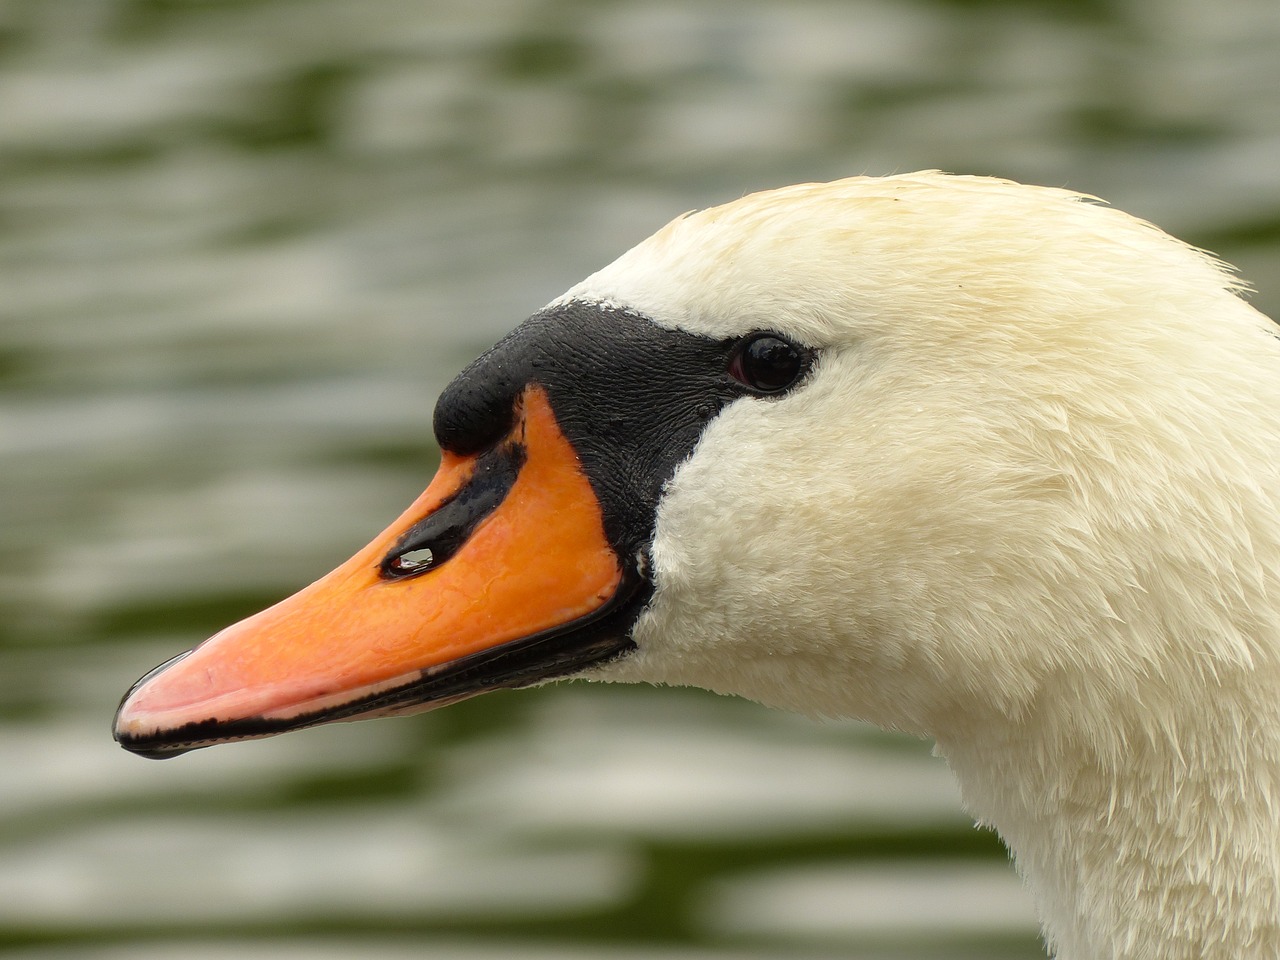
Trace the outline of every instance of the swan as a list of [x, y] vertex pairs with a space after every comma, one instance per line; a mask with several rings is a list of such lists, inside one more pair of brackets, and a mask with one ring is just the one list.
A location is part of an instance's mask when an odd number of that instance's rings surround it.
[[330, 575], [146, 675], [123, 699], [114, 732], [124, 748], [153, 758], [321, 723], [426, 710], [486, 691], [568, 677], [697, 686], [816, 716], [854, 718], [934, 739], [975, 819], [998, 830], [1035, 897], [1049, 953], [1062, 960], [1280, 957], [1280, 338], [1223, 263], [1122, 212], [1065, 190], [930, 172], [789, 186], [679, 217], [531, 317], [459, 375], [442, 393], [433, 418], [442, 464], [425, 493], [367, 547]]

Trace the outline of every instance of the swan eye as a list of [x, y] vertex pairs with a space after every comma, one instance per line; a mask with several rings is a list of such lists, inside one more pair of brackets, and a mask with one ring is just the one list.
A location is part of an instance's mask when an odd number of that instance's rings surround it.
[[809, 357], [808, 351], [777, 335], [769, 333], [757, 333], [741, 341], [732, 354], [728, 368], [730, 376], [755, 391], [765, 394], [779, 393], [796, 383], [807, 369]]

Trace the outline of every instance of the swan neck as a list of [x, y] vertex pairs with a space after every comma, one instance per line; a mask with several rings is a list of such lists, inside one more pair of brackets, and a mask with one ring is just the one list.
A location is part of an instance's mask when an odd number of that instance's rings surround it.
[[1138, 728], [1121, 719], [1106, 726], [1036, 722], [985, 726], [979, 735], [939, 739], [939, 749], [956, 773], [967, 805], [980, 822], [999, 831], [1033, 892], [1051, 954], [1058, 960], [1237, 960], [1280, 957], [1280, 736], [1280, 717], [1273, 705], [1250, 712], [1237, 697], [1220, 690], [1181, 721], [1166, 721], [1160, 731]]

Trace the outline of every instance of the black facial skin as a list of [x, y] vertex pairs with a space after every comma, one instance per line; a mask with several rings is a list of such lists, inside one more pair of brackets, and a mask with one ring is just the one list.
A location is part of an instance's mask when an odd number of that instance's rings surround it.
[[[729, 373], [740, 339], [719, 340], [660, 326], [636, 313], [597, 304], [572, 302], [537, 313], [464, 370], [440, 395], [433, 420], [440, 448], [466, 456], [491, 446], [511, 430], [516, 399], [529, 383], [544, 387], [560, 427], [576, 451], [602, 508], [607, 538], [625, 564], [645, 554], [652, 539], [658, 501], [664, 484], [691, 454], [707, 422], [736, 398], [764, 394]], [[801, 381], [812, 360], [812, 352], [797, 346], [800, 363], [795, 382]]]
[[532, 383], [544, 388], [560, 429], [575, 450], [600, 505], [606, 538], [623, 568], [616, 594], [598, 610], [575, 621], [422, 671], [398, 688], [288, 719], [253, 717], [231, 721], [205, 720], [138, 739], [118, 738], [126, 749], [158, 759], [226, 740], [263, 736], [328, 722], [429, 704], [443, 705], [493, 689], [526, 686], [615, 659], [634, 649], [630, 631], [653, 592], [648, 559], [662, 489], [680, 464], [691, 455], [705, 427], [727, 405], [741, 397], [778, 397], [805, 380], [815, 352], [765, 330], [742, 338], [714, 339], [660, 326], [638, 314], [608, 306], [573, 302], [537, 313], [464, 370], [440, 395], [433, 422], [441, 449], [478, 460], [471, 478], [455, 495], [407, 531], [381, 562], [380, 575], [388, 581], [412, 577], [445, 563], [508, 494], [528, 452], [511, 436], [519, 398]]

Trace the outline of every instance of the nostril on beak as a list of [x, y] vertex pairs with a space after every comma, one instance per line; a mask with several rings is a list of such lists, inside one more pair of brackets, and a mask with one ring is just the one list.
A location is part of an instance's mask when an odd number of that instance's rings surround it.
[[380, 575], [387, 580], [400, 580], [418, 576], [437, 568], [451, 558], [483, 523], [502, 503], [513, 486], [527, 458], [525, 445], [511, 440], [484, 453], [477, 460], [469, 480], [453, 495], [408, 529], [380, 563]]
[[400, 554], [389, 559], [385, 565], [387, 570], [395, 575], [406, 576], [419, 574], [428, 571], [434, 564], [434, 551], [426, 547], [407, 550]]

